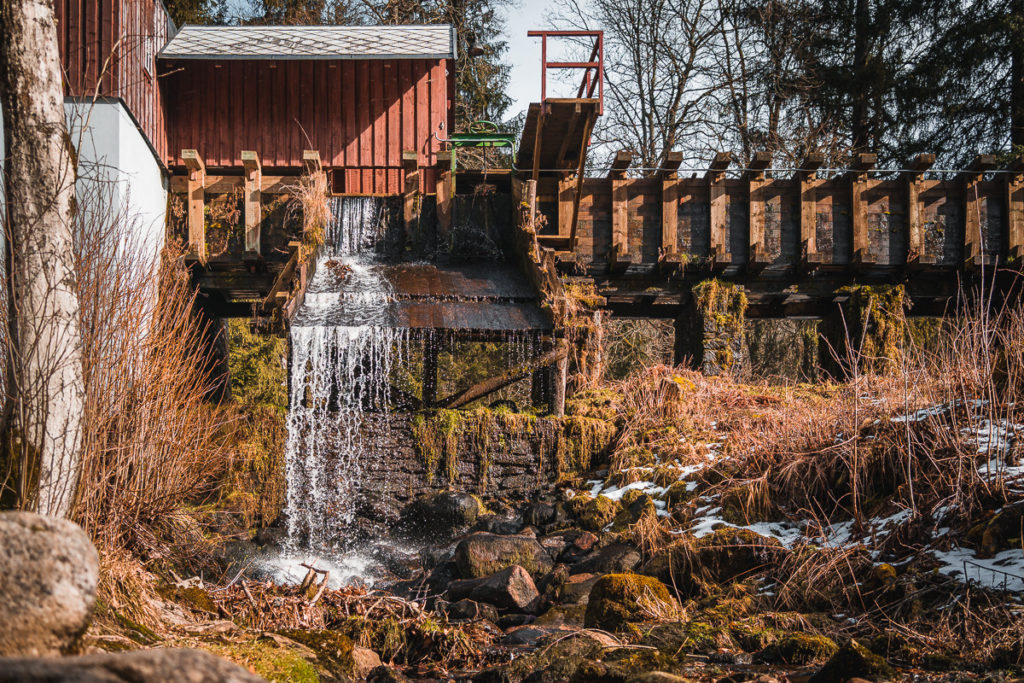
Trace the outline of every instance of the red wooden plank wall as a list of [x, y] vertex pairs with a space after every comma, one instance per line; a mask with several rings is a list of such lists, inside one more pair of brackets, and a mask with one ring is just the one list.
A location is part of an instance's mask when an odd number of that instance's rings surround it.
[[164, 111], [156, 81], [155, 55], [169, 39], [169, 19], [161, 3], [155, 0], [55, 0], [59, 47], [66, 79], [65, 90], [67, 95], [78, 97], [117, 97], [122, 99], [150, 141], [161, 161], [167, 157], [167, 145]]
[[[399, 60], [320, 60], [298, 61], [226, 60], [221, 62], [180, 60], [163, 66], [167, 74], [161, 77], [168, 109], [168, 166], [182, 165], [181, 149], [197, 149], [208, 167], [241, 166], [241, 150], [257, 150], [264, 168], [292, 168], [301, 166], [303, 149], [318, 149], [325, 167], [336, 169], [344, 178], [336, 188], [347, 194], [396, 194], [402, 191], [402, 150], [417, 150], [419, 167], [433, 167], [440, 145], [433, 136], [448, 137], [451, 109], [446, 60], [403, 59]], [[424, 174], [424, 192], [433, 192], [435, 181], [432, 169]]]

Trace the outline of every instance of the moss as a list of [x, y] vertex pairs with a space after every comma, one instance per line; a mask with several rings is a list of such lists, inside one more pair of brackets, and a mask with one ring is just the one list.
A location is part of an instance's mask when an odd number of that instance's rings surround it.
[[896, 673], [882, 657], [873, 653], [855, 640], [851, 640], [849, 644], [843, 646], [832, 656], [821, 670], [810, 679], [810, 683], [840, 683], [854, 677], [862, 678], [871, 681], [881, 681], [893, 678]]
[[218, 614], [218, 610], [209, 593], [205, 590], [196, 586], [182, 587], [165, 584], [157, 587], [157, 591], [162, 597], [187, 607], [193, 610], [213, 614]]
[[833, 640], [828, 637], [801, 633], [794, 633], [783, 637], [760, 652], [758, 656], [759, 660], [768, 663], [801, 666], [823, 662], [835, 655], [839, 648]]
[[622, 406], [624, 401], [624, 396], [620, 393], [611, 389], [602, 388], [583, 391], [576, 394], [565, 402], [565, 411], [567, 415], [600, 419], [608, 422], [615, 423], [621, 419]]
[[655, 647], [674, 658], [689, 654], [710, 654], [723, 649], [735, 649], [735, 644], [728, 629], [722, 626], [698, 620], [693, 620], [683, 623], [679, 622], [659, 625], [652, 628], [642, 635], [641, 644]]
[[153, 645], [163, 640], [158, 634], [151, 629], [143, 625], [133, 621], [127, 617], [116, 611], [112, 611], [113, 617], [120, 626], [125, 629], [123, 634], [133, 641], [142, 645]]
[[697, 496], [697, 492], [690, 489], [689, 483], [684, 481], [678, 481], [671, 484], [663, 495], [665, 501], [667, 506], [670, 510], [677, 505], [687, 502]]
[[668, 618], [677, 614], [678, 607], [664, 584], [652, 577], [634, 574], [609, 574], [598, 580], [591, 590], [585, 616], [585, 625], [589, 628], [600, 628], [613, 631], [626, 630], [629, 624]]
[[354, 668], [353, 651], [353, 644], [350, 638], [336, 631], [324, 630], [313, 630], [287, 629], [278, 632], [288, 638], [308, 647], [315, 652], [319, 661], [333, 674], [341, 676], [351, 676]]
[[258, 675], [270, 681], [286, 683], [319, 683], [320, 678], [314, 665], [299, 652], [279, 645], [269, 638], [262, 638], [255, 641], [220, 643], [200, 643], [201, 647], [253, 671]]
[[601, 530], [613, 520], [621, 509], [621, 504], [601, 494], [595, 498], [585, 494], [580, 494], [569, 501], [569, 510], [578, 520], [581, 527], [587, 530], [596, 532]]
[[624, 506], [612, 521], [611, 532], [624, 532], [631, 526], [646, 517], [656, 518], [657, 511], [653, 501], [649, 495], [634, 490], [629, 492], [640, 494], [631, 497], [631, 502], [627, 505], [625, 495], [623, 499]]
[[458, 476], [458, 447], [463, 428], [462, 414], [455, 410], [439, 410], [431, 416], [421, 413], [414, 416], [412, 423], [412, 431], [416, 448], [425, 465], [428, 483], [433, 483], [436, 477], [438, 468], [443, 465], [449, 485], [456, 483]]
[[561, 426], [556, 435], [554, 448], [556, 477], [556, 481], [563, 481], [590, 468], [595, 457], [606, 453], [617, 431], [614, 424], [601, 419], [571, 415], [567, 415], [559, 419]]
[[834, 374], [839, 374], [833, 353], [845, 363], [851, 347], [857, 357], [860, 370], [866, 372], [886, 372], [895, 369], [898, 365], [910, 335], [905, 314], [909, 301], [903, 285], [855, 285], [841, 288], [839, 292], [848, 295], [848, 299], [842, 304], [842, 316], [835, 315], [823, 322], [823, 332], [831, 343], [821, 345], [819, 361]]

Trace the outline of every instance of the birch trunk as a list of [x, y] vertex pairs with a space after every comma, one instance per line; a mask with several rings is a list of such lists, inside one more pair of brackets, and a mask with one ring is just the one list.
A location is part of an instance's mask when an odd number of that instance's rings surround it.
[[66, 516], [70, 513], [80, 470], [81, 425], [84, 392], [72, 228], [75, 176], [66, 129], [58, 45], [52, 0], [1, 0], [0, 7], [0, 98], [3, 108], [7, 155], [6, 188], [10, 338], [8, 363], [6, 439], [10, 456], [16, 465], [19, 506], [50, 515]]

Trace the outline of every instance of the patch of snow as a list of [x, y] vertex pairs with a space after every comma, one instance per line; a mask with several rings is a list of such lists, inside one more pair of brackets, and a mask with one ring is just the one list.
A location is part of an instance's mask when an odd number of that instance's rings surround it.
[[1019, 549], [1002, 551], [991, 558], [977, 558], [973, 550], [961, 548], [944, 551], [933, 551], [933, 555], [942, 563], [938, 570], [942, 574], [956, 578], [962, 582], [969, 581], [990, 589], [1024, 592], [1024, 553]]

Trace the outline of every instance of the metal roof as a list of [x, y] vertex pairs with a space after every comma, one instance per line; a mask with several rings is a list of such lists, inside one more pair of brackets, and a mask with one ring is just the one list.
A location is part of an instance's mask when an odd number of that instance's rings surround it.
[[455, 36], [451, 25], [349, 26], [329, 25], [307, 26], [201, 26], [185, 25], [166, 45], [158, 56], [163, 59], [272, 59], [276, 60], [337, 59], [444, 59], [455, 57]]

